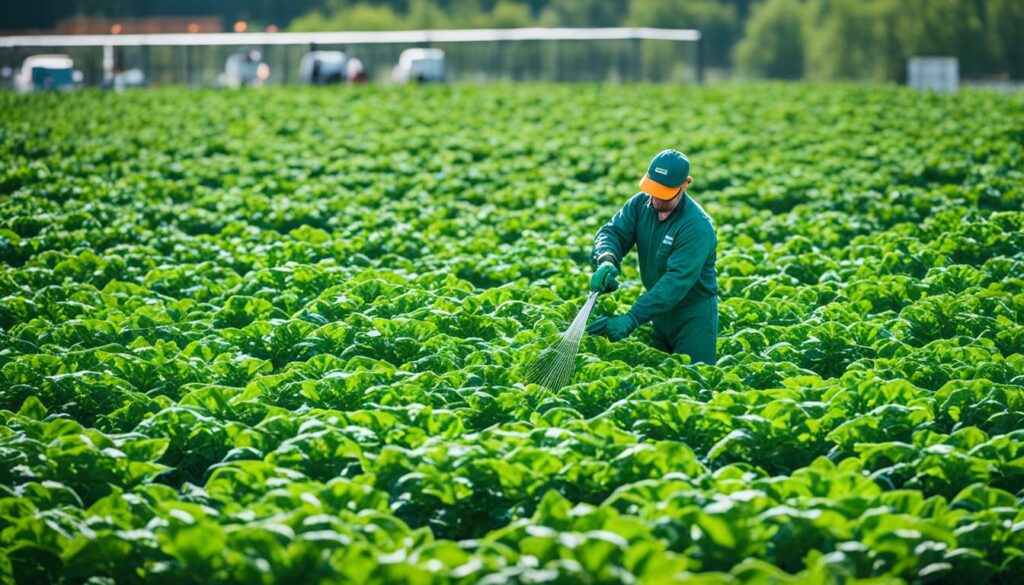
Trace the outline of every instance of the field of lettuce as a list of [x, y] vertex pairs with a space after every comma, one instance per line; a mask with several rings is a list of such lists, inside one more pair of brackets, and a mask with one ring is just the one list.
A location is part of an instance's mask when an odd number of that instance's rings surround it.
[[[159, 91], [22, 96], [0, 93], [0, 583], [440, 583], [814, 583], [1023, 583], [1024, 570], [1024, 96], [968, 92], [957, 96], [919, 95], [902, 89], [776, 85], [715, 88], [538, 86], [238, 91]], [[695, 181], [689, 192], [717, 222], [720, 299], [719, 365], [698, 367], [649, 347], [649, 325], [623, 343], [585, 337], [572, 384], [556, 393], [523, 383], [524, 370], [572, 319], [588, 292], [590, 243], [598, 227], [632, 194], [652, 155], [671, 146], [689, 154]], [[628, 257], [621, 291], [600, 298], [596, 315], [624, 311], [641, 291], [635, 256]]]

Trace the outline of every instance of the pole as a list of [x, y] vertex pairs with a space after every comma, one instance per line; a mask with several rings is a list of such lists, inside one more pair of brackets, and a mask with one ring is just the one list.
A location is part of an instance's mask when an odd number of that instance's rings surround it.
[[632, 66], [633, 70], [631, 75], [627, 76], [626, 79], [632, 79], [633, 82], [641, 82], [641, 39], [637, 38], [632, 40], [631, 44], [632, 54]]
[[704, 81], [704, 60], [703, 56], [705, 43], [702, 34], [701, 37], [697, 39], [695, 47], [696, 80], [698, 84], [702, 84]]
[[553, 64], [552, 81], [556, 82], [560, 81], [559, 76], [560, 67], [559, 60], [560, 55], [559, 52], [559, 42], [555, 39], [552, 43], [552, 49], [553, 55], [552, 62]]
[[114, 78], [115, 61], [114, 52], [114, 47], [111, 45], [104, 45], [103, 50], [102, 64], [103, 72], [103, 84], [112, 83]]

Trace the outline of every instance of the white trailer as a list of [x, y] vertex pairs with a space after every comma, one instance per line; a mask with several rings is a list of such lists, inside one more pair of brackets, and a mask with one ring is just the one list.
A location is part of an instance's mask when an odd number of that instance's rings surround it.
[[951, 57], [913, 57], [908, 62], [908, 86], [921, 91], [932, 91], [948, 93], [956, 93], [959, 88], [959, 68], [958, 59]]
[[299, 83], [320, 85], [345, 82], [347, 76], [347, 66], [348, 60], [346, 55], [343, 51], [315, 50], [304, 53], [299, 68]]
[[233, 54], [226, 59], [224, 71], [219, 77], [219, 85], [232, 88], [247, 87], [260, 87], [266, 82], [270, 74], [270, 68], [262, 59], [261, 53], [257, 50], [251, 50]]
[[28, 57], [24, 60], [21, 68], [14, 80], [14, 88], [20, 92], [27, 92], [49, 90], [72, 90], [82, 81], [82, 73], [75, 70], [73, 61], [68, 55], [60, 54], [42, 54]]
[[443, 50], [435, 48], [411, 48], [402, 52], [398, 63], [392, 71], [392, 81], [398, 83], [421, 82], [443, 82], [445, 78], [445, 54]]

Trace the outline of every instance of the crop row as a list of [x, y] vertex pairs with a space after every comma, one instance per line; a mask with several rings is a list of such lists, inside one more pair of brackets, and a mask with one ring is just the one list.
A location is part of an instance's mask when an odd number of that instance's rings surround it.
[[[21, 583], [243, 582], [432, 583], [624, 582], [1017, 583], [1024, 570], [1024, 156], [1018, 97], [968, 92], [955, 98], [881, 89], [775, 86], [689, 89], [526, 86], [238, 93], [163, 90], [124, 94], [0, 96], [0, 380], [0, 580]], [[592, 232], [628, 197], [649, 156], [667, 145], [683, 148], [694, 162], [692, 194], [715, 219], [719, 235], [720, 333], [717, 366], [696, 365], [652, 349], [647, 327], [623, 343], [584, 337], [572, 384], [557, 393], [523, 383], [524, 372], [573, 317], [585, 298]], [[624, 311], [641, 291], [635, 268], [627, 260], [622, 291], [599, 299], [598, 314]]]

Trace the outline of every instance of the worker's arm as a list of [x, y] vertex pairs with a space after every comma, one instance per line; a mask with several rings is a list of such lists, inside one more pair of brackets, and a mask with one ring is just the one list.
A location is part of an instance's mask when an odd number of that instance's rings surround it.
[[712, 225], [705, 220], [698, 220], [691, 225], [686, 227], [675, 240], [675, 244], [667, 262], [666, 271], [653, 287], [636, 301], [628, 313], [640, 324], [650, 321], [656, 316], [666, 312], [679, 304], [694, 286], [709, 255], [716, 244], [716, 237]]
[[606, 262], [611, 262], [616, 268], [620, 267], [623, 257], [632, 249], [636, 241], [636, 229], [639, 197], [635, 196], [629, 201], [603, 226], [599, 230], [595, 237], [591, 260], [592, 266], [597, 267]]

